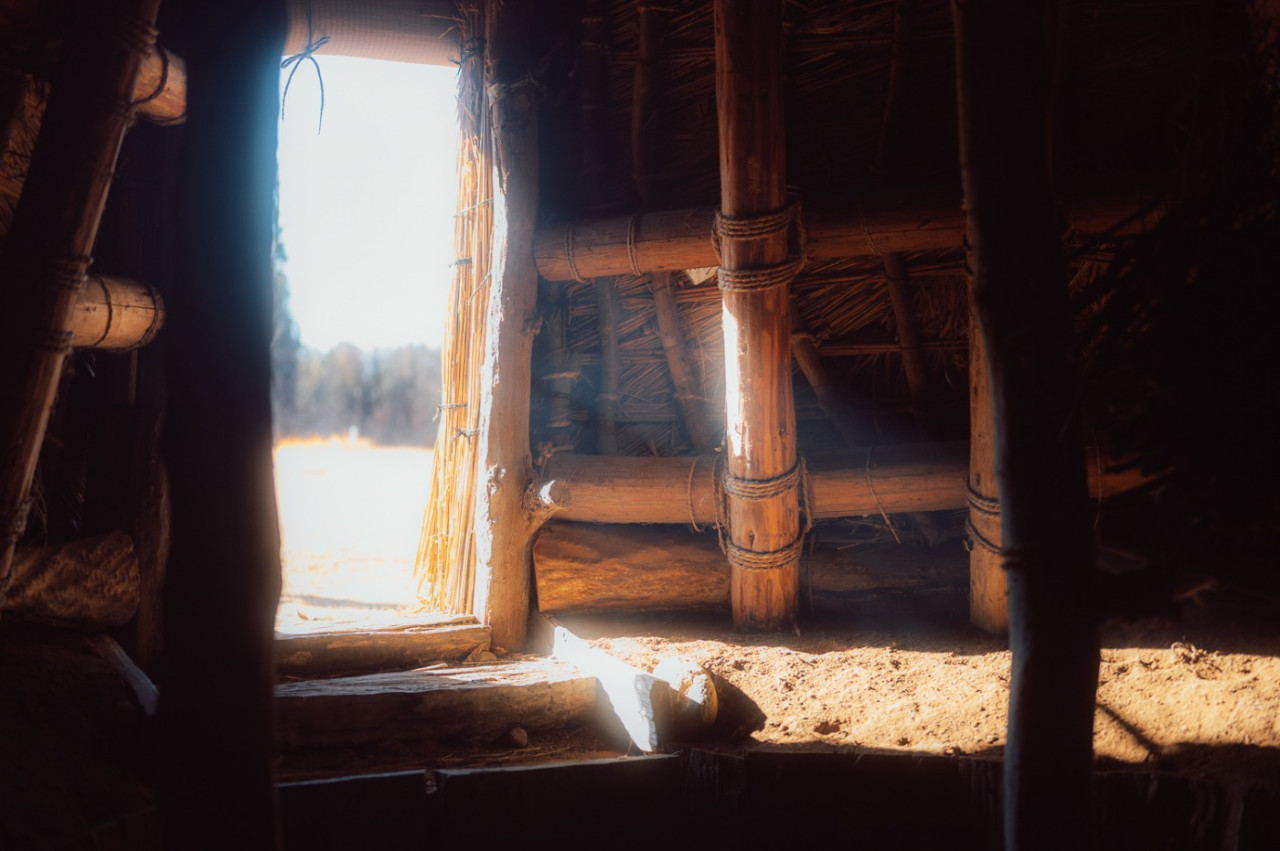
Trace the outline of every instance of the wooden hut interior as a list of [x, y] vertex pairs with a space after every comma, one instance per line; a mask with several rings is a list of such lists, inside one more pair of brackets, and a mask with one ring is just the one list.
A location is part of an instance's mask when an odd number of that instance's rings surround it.
[[[1242, 0], [368, 0], [0, 0], [0, 849], [405, 848], [455, 840], [765, 845], [835, 837], [871, 848], [1280, 848], [1280, 598], [1275, 317], [1280, 307], [1280, 3]], [[276, 135], [282, 60], [318, 71], [336, 54], [458, 67], [458, 194], [437, 441], [416, 571], [423, 621], [396, 630], [274, 634], [282, 571], [272, 466], [271, 361]]]

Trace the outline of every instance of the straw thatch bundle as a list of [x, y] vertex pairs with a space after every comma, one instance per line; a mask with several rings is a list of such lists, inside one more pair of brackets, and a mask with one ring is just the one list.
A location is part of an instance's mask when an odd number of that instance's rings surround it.
[[484, 343], [489, 287], [492, 179], [491, 151], [483, 81], [483, 24], [480, 3], [462, 4], [459, 26], [462, 34], [459, 81], [458, 210], [455, 227], [455, 259], [444, 346], [440, 427], [435, 445], [431, 485], [415, 567], [420, 602], [435, 611], [470, 612], [472, 607], [474, 557], [472, 528], [476, 467], [475, 437], [478, 427], [481, 388], [479, 378]]

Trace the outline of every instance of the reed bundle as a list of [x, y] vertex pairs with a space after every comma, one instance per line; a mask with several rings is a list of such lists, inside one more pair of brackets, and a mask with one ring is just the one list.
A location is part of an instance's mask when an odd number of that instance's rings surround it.
[[459, 112], [460, 132], [457, 160], [458, 188], [454, 243], [456, 256], [448, 306], [448, 320], [444, 342], [440, 427], [434, 450], [431, 483], [415, 565], [418, 601], [423, 608], [456, 613], [470, 612], [473, 606], [475, 557], [473, 527], [476, 480], [476, 446], [481, 394], [480, 377], [489, 295], [489, 278], [492, 223], [492, 180], [491, 149], [484, 92], [481, 6], [477, 4], [463, 5], [460, 23], [463, 37], [459, 79]]

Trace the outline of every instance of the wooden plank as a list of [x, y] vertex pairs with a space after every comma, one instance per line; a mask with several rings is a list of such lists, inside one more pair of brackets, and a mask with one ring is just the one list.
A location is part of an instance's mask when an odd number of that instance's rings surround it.
[[339, 672], [419, 667], [435, 661], [456, 661], [490, 645], [490, 628], [476, 623], [445, 626], [382, 630], [337, 631], [297, 635], [277, 635], [275, 643], [276, 667], [279, 674], [286, 676], [324, 676]]
[[530, 836], [554, 826], [555, 841], [566, 847], [657, 847], [664, 843], [679, 847], [692, 846], [687, 840], [693, 831], [684, 796], [685, 785], [681, 757], [674, 755], [651, 755], [493, 768], [445, 769], [435, 772], [441, 819], [439, 841], [465, 847], [518, 847], [529, 843]]
[[[711, 239], [715, 211], [709, 208], [687, 208], [554, 224], [539, 229], [533, 239], [538, 271], [546, 280], [574, 280], [569, 261], [569, 248], [572, 244], [573, 266], [581, 277], [633, 274], [633, 262], [642, 272], [673, 271], [719, 265], [720, 258]], [[950, 199], [911, 206], [893, 207], [868, 207], [864, 212], [837, 214], [806, 212], [806, 254], [810, 260], [831, 259], [962, 248], [965, 236], [964, 215], [958, 200]], [[1095, 234], [1108, 230], [1143, 208], [1136, 198], [1093, 198], [1068, 209], [1069, 226], [1080, 233]], [[1151, 212], [1130, 222], [1120, 233], [1136, 233], [1154, 222], [1158, 214]]]
[[[720, 552], [714, 534], [695, 534], [677, 526], [626, 526], [553, 523], [543, 528], [533, 548], [539, 604], [544, 611], [555, 613], [614, 613], [663, 610], [726, 611], [729, 605], [729, 568]], [[835, 605], [852, 595], [889, 590], [921, 590], [951, 587], [964, 581], [964, 568], [957, 553], [945, 549], [923, 550], [893, 545], [847, 552], [821, 546], [801, 557], [802, 584], [820, 608], [824, 602]]]
[[480, 382], [483, 392], [480, 400], [475, 518], [475, 614], [493, 627], [492, 642], [508, 649], [523, 645], [529, 607], [530, 546], [533, 530], [521, 506], [533, 474], [529, 440], [531, 360], [538, 277], [529, 248], [538, 211], [538, 140], [534, 87], [528, 76], [529, 49], [520, 43], [529, 39], [533, 8], [529, 0], [502, 3], [491, 0], [487, 6], [487, 72], [495, 147], [491, 287]]
[[623, 661], [595, 648], [550, 617], [540, 612], [530, 614], [530, 639], [532, 646], [541, 652], [575, 666], [584, 673], [593, 676], [599, 685], [601, 699], [598, 704], [601, 715], [608, 715], [614, 725], [620, 725], [626, 736], [641, 752], [650, 753], [660, 749], [670, 737], [673, 729], [673, 691], [668, 683]]
[[281, 744], [285, 749], [347, 745], [396, 739], [447, 740], [495, 740], [516, 726], [532, 732], [590, 723], [596, 710], [597, 682], [570, 664], [552, 660], [527, 659], [492, 664], [380, 674], [277, 685], [275, 691]]

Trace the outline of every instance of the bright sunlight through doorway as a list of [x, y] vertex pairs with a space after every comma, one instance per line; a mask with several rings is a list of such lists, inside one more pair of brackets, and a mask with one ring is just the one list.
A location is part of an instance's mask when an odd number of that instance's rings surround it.
[[[413, 565], [430, 479], [435, 407], [439, 400], [440, 352], [450, 274], [456, 183], [456, 69], [335, 56], [317, 55], [322, 79], [307, 61], [289, 82], [279, 129], [279, 216], [273, 390], [276, 425], [276, 477], [283, 544], [284, 583], [276, 630], [286, 633], [338, 628], [383, 627], [407, 621], [415, 607]], [[292, 68], [282, 71], [283, 93]]]

